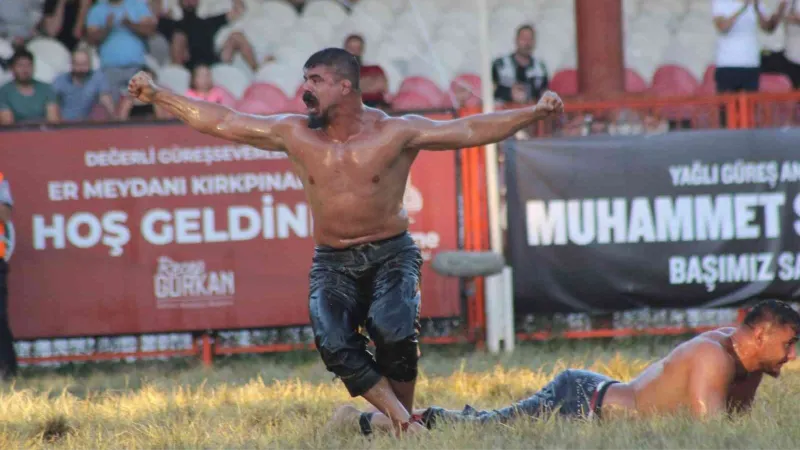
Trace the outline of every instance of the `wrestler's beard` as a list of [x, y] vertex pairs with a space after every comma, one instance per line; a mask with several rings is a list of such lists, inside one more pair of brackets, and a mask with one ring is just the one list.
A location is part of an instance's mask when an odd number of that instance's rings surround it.
[[[319, 129], [324, 127], [327, 125], [328, 121], [327, 115], [323, 113], [318, 109], [316, 114], [310, 113], [308, 115], [308, 127], [311, 129]], [[303, 100], [306, 105], [319, 108], [319, 103], [317, 99], [309, 92], [305, 92], [303, 95]]]

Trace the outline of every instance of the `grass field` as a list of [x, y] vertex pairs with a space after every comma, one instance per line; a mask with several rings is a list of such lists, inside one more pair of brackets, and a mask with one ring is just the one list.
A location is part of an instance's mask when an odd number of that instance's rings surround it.
[[[327, 432], [323, 426], [335, 406], [343, 403], [364, 404], [349, 398], [341, 385], [322, 366], [313, 352], [299, 354], [250, 356], [219, 360], [213, 369], [202, 369], [194, 360], [128, 364], [88, 365], [55, 369], [28, 368], [18, 380], [0, 390], [0, 449], [194, 449], [231, 448], [428, 448], [432, 449], [499, 448], [610, 448], [640, 449], [651, 448], [797, 448], [800, 443], [800, 428], [795, 424], [800, 413], [800, 364], [788, 366], [780, 380], [766, 379], [750, 416], [702, 424], [683, 416], [644, 421], [610, 421], [603, 424], [557, 420], [519, 421], [509, 426], [449, 427], [401, 440], [381, 434], [368, 441], [354, 430]], [[461, 409], [466, 402], [478, 407], [497, 407], [530, 395], [564, 367], [589, 368], [623, 380], [628, 379], [652, 360], [666, 353], [677, 341], [669, 339], [551, 343], [522, 345], [512, 356], [494, 356], [458, 348], [424, 348], [417, 402]]]

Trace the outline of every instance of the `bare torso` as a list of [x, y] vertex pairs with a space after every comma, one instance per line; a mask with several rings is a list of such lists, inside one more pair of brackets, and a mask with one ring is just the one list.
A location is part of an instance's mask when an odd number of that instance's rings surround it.
[[[689, 389], [689, 380], [699, 358], [703, 358], [710, 342], [728, 353], [730, 348], [730, 338], [734, 328], [723, 328], [701, 334], [677, 347], [665, 357], [651, 365], [630, 382], [612, 385], [608, 390], [603, 402], [603, 415], [626, 414], [634, 413], [640, 415], [661, 414], [689, 410], [692, 398]], [[734, 380], [729, 389], [727, 403], [729, 411], [736, 407], [747, 406], [751, 403], [762, 377], [762, 373], [753, 373]]]
[[381, 111], [365, 107], [360, 131], [344, 142], [337, 142], [320, 129], [311, 129], [299, 118], [285, 144], [297, 175], [303, 180], [306, 195], [312, 210], [314, 221], [314, 236], [317, 244], [338, 248], [384, 239], [401, 233], [408, 229], [409, 221], [403, 205], [403, 197], [410, 168], [418, 152], [404, 148], [403, 144], [390, 117]]

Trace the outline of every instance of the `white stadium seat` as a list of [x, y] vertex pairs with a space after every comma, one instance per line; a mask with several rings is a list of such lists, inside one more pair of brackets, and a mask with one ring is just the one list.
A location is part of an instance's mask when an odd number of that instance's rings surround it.
[[13, 48], [10, 42], [0, 37], [0, 59], [10, 59], [13, 54]]
[[34, 54], [37, 61], [44, 61], [54, 70], [58, 73], [69, 71], [71, 66], [71, 56], [69, 50], [60, 42], [52, 38], [38, 37], [27, 43], [26, 47], [30, 52]]
[[303, 8], [303, 16], [310, 17], [316, 17], [325, 19], [335, 27], [342, 23], [349, 16], [344, 6], [334, 0], [312, 0]]
[[182, 66], [171, 64], [162, 66], [157, 75], [158, 82], [168, 88], [176, 92], [181, 93], [185, 92], [189, 88], [191, 76], [190, 72]]
[[293, 26], [299, 17], [297, 13], [297, 10], [286, 2], [278, 0], [268, 0], [262, 4], [261, 10], [261, 14], [272, 19], [275, 26], [276, 26], [286, 29]]
[[270, 83], [280, 88], [289, 98], [293, 98], [297, 90], [301, 85], [303, 81], [301, 68], [277, 63], [271, 63], [261, 67], [255, 76], [255, 81], [266, 82]]
[[231, 93], [236, 99], [240, 99], [252, 79], [248, 74], [229, 64], [218, 63], [212, 66], [212, 76], [215, 85], [219, 85]]
[[34, 63], [34, 79], [44, 83], [52, 83], [54, 80], [60, 73], [57, 71], [44, 60], [36, 58], [36, 60]]
[[366, 16], [383, 25], [387, 25], [393, 22], [394, 18], [394, 11], [387, 5], [379, 0], [360, 0], [354, 7], [350, 15], [360, 18]]

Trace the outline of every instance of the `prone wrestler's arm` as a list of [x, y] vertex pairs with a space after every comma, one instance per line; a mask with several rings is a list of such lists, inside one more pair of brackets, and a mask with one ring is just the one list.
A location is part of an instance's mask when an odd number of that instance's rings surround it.
[[735, 374], [735, 366], [732, 360], [718, 344], [712, 343], [701, 343], [696, 351], [698, 352], [689, 371], [688, 389], [690, 410], [693, 416], [700, 418], [705, 418], [726, 412], [728, 393]]
[[400, 119], [405, 124], [406, 138], [406, 148], [417, 150], [443, 150], [473, 147], [500, 141], [512, 136], [517, 132], [540, 120], [560, 114], [563, 110], [563, 104], [560, 99], [555, 93], [547, 92], [536, 106], [474, 115], [452, 120], [433, 120], [415, 115], [409, 115]]

